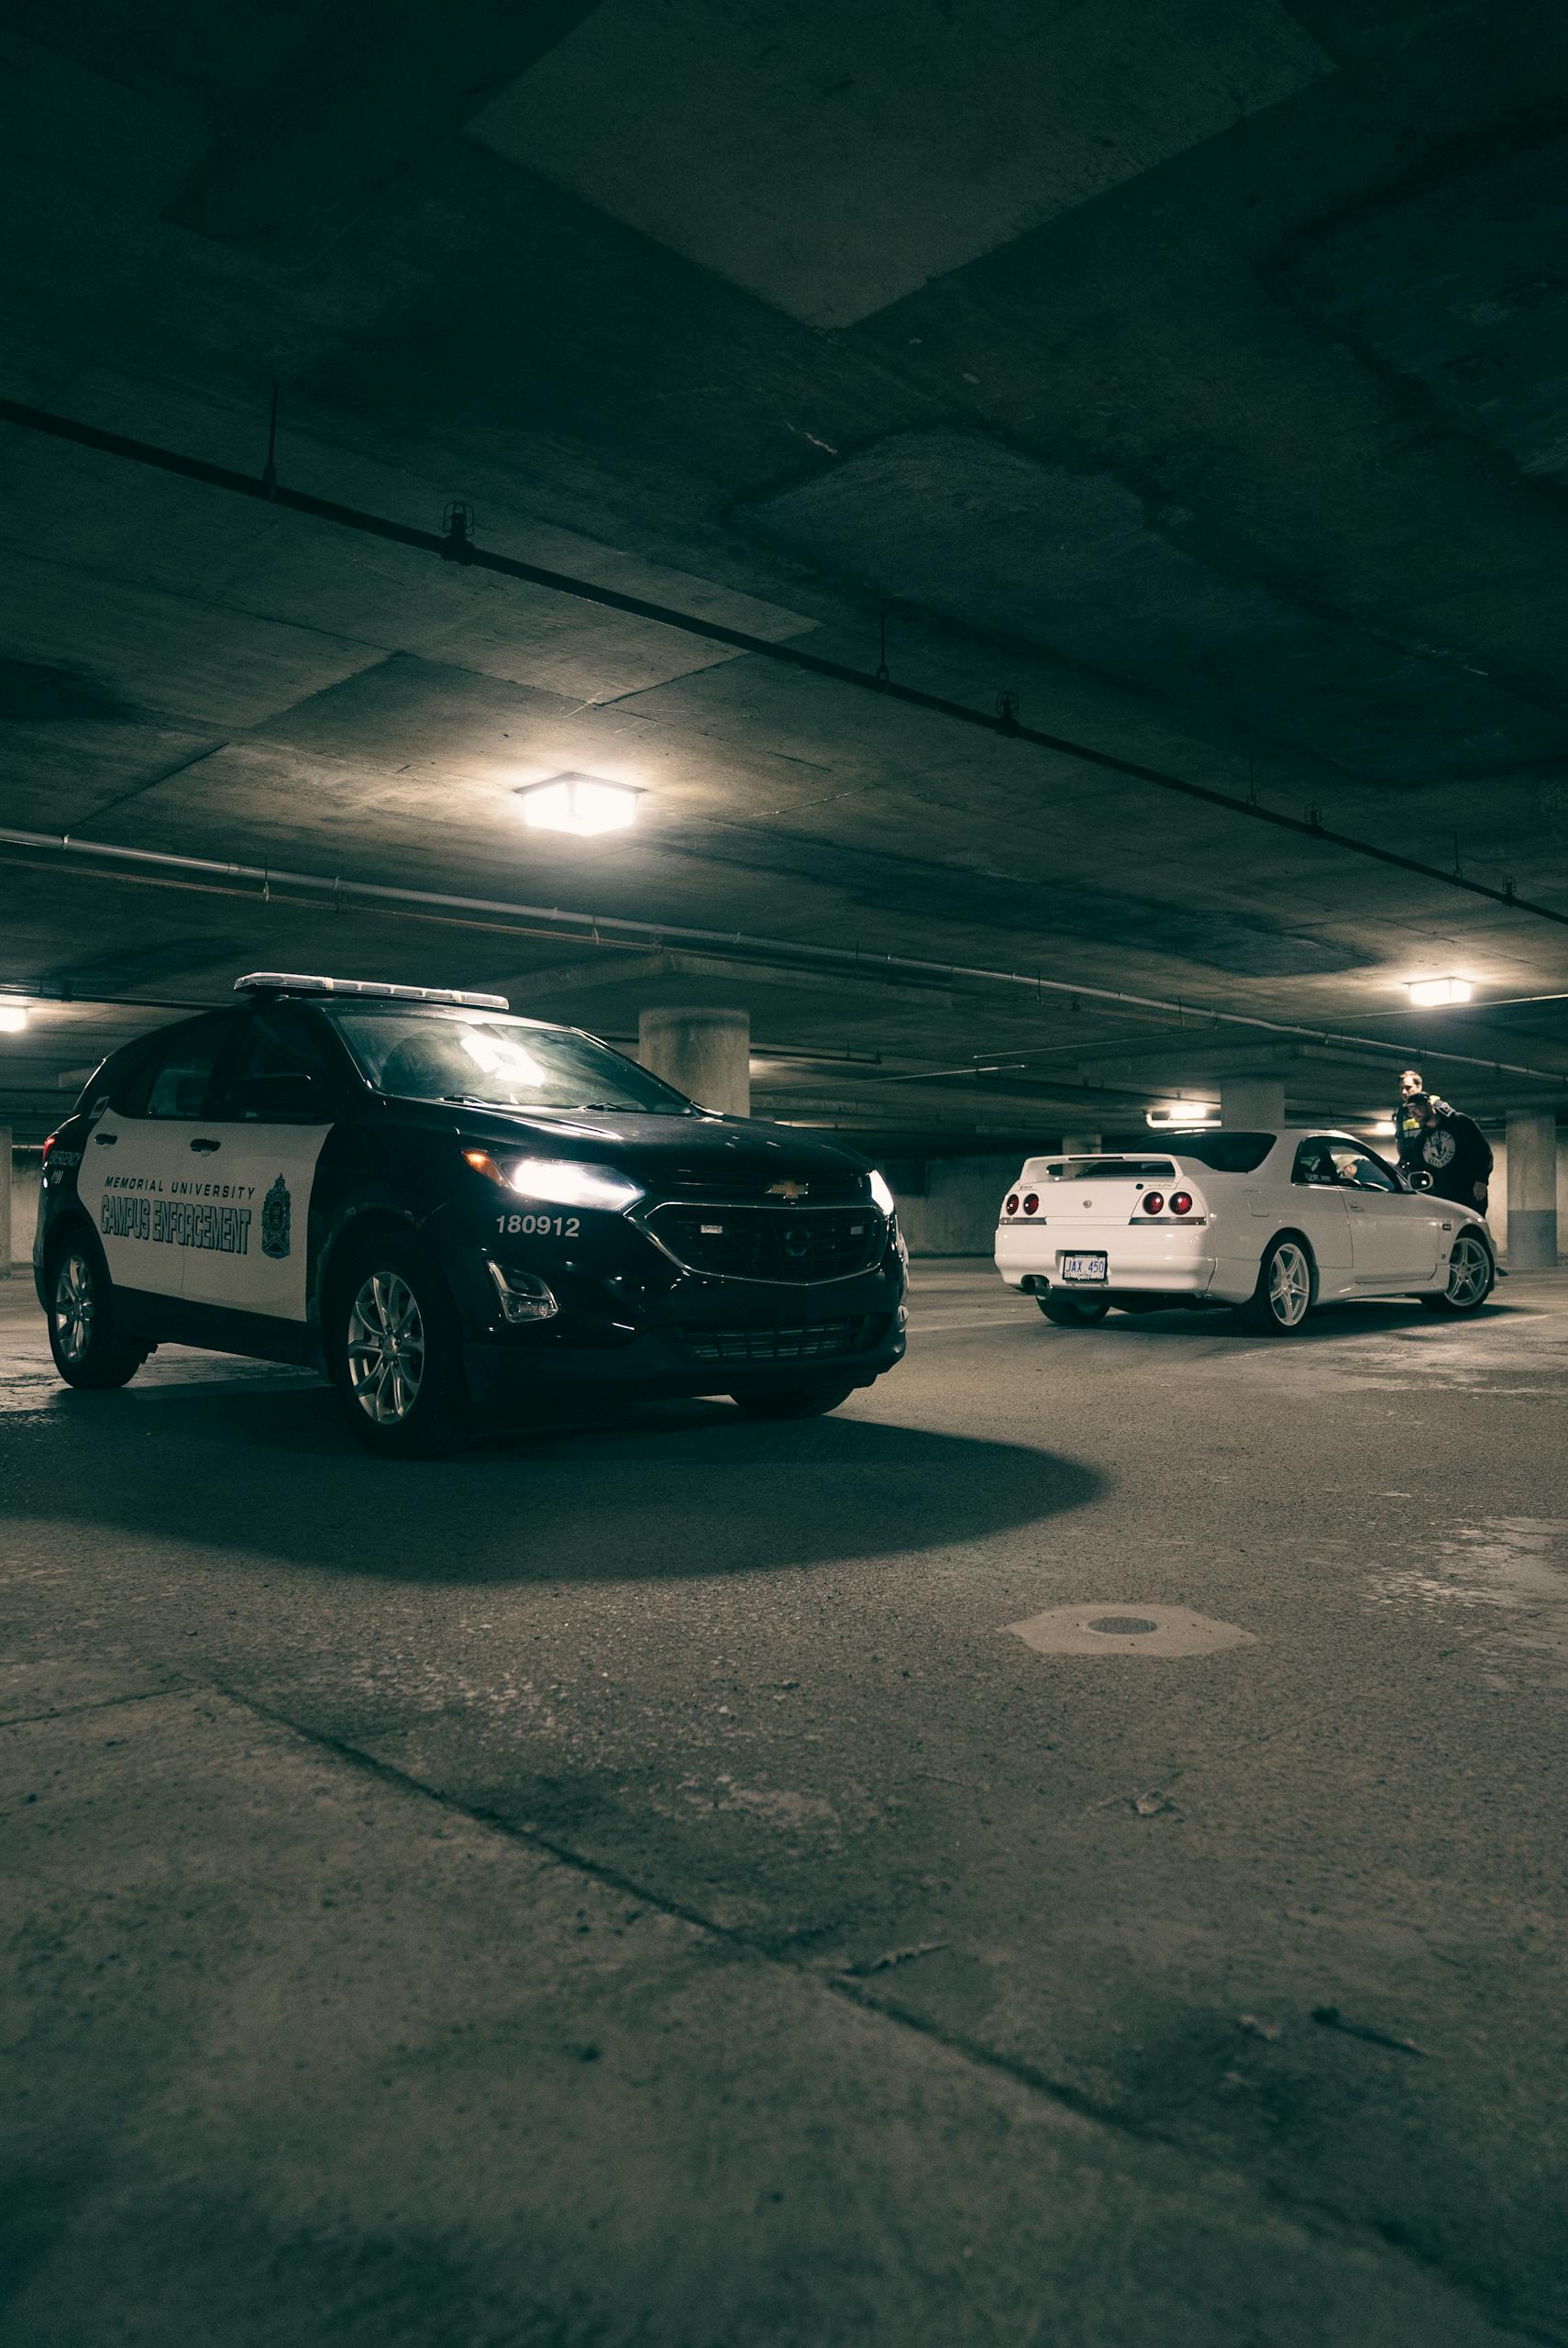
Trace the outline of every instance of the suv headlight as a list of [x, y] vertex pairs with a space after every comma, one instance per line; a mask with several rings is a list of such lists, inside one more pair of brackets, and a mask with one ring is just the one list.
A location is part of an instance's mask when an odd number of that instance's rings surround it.
[[872, 1169], [869, 1176], [869, 1188], [874, 1203], [890, 1221], [894, 1219], [896, 1213], [896, 1204], [893, 1194], [885, 1178], [879, 1170]]
[[490, 1151], [468, 1147], [463, 1154], [467, 1163], [519, 1196], [560, 1206], [623, 1212], [646, 1195], [638, 1184], [612, 1168], [591, 1163], [530, 1157], [499, 1160]]

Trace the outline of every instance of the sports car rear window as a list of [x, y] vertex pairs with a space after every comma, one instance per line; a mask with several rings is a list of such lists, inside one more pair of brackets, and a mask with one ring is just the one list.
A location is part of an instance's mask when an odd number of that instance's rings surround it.
[[1273, 1133], [1237, 1131], [1183, 1136], [1175, 1146], [1178, 1156], [1186, 1161], [1200, 1164], [1210, 1170], [1231, 1173], [1250, 1173], [1259, 1168], [1275, 1145], [1276, 1137]]
[[1057, 1163], [1047, 1164], [1041, 1169], [1042, 1179], [1050, 1181], [1096, 1180], [1171, 1180], [1176, 1169], [1170, 1159], [1075, 1157]]

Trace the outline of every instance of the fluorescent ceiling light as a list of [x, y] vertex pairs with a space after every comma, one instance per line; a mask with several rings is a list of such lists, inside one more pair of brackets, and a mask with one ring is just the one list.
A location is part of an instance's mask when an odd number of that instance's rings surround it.
[[1450, 976], [1412, 981], [1408, 990], [1412, 1002], [1419, 1006], [1434, 1006], [1466, 1002], [1472, 999], [1474, 992], [1473, 983], [1463, 979]]
[[1219, 1115], [1218, 1104], [1210, 1102], [1190, 1102], [1146, 1112], [1146, 1124], [1152, 1127], [1189, 1127], [1214, 1121]]
[[578, 773], [567, 773], [538, 783], [524, 786], [516, 792], [525, 820], [531, 827], [557, 830], [581, 836], [590, 836], [630, 826], [635, 822], [639, 791], [634, 787]]
[[12, 1034], [22, 1032], [28, 1025], [29, 1013], [27, 1004], [19, 999], [12, 997], [0, 999], [0, 1033]]
[[1385, 1137], [1392, 1137], [1396, 1131], [1395, 1122], [1391, 1117], [1373, 1122], [1371, 1130], [1375, 1135]]

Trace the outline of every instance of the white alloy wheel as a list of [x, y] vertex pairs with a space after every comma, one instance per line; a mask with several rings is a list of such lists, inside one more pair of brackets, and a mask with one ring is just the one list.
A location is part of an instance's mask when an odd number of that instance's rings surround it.
[[424, 1323], [417, 1299], [406, 1279], [392, 1269], [371, 1270], [359, 1288], [350, 1310], [347, 1351], [351, 1390], [361, 1410], [378, 1426], [396, 1426], [406, 1419], [417, 1401], [425, 1373], [426, 1346]]
[[1451, 1257], [1447, 1295], [1449, 1302], [1460, 1310], [1469, 1309], [1481, 1301], [1489, 1290], [1492, 1273], [1490, 1258], [1484, 1243], [1472, 1233], [1464, 1233], [1456, 1242]]
[[1310, 1266], [1304, 1249], [1297, 1242], [1286, 1239], [1276, 1244], [1268, 1268], [1267, 1305], [1273, 1320], [1283, 1330], [1294, 1330], [1304, 1320], [1309, 1307], [1311, 1289]]
[[1475, 1310], [1490, 1293], [1495, 1276], [1493, 1262], [1485, 1242], [1474, 1231], [1462, 1233], [1452, 1249], [1447, 1286], [1441, 1301], [1451, 1310], [1463, 1312]]

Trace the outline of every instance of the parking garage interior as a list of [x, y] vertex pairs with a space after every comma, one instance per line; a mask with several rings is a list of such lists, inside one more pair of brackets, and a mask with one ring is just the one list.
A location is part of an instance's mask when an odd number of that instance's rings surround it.
[[[1568, 18], [1524, 0], [584, 0], [257, 10], [16, 4], [0, 36], [0, 1277], [6, 2338], [45, 2348], [185, 2341], [237, 2348], [739, 2348], [1540, 2343], [1568, 2340], [1562, 2092], [1568, 1304]], [[767, 1424], [721, 1394], [480, 1421], [453, 1456], [393, 1464], [358, 1450], [313, 1368], [162, 1344], [122, 1391], [76, 1391], [57, 1376], [33, 1263], [44, 1152], [107, 1054], [211, 1008], [257, 970], [476, 991], [605, 1040], [712, 1112], [855, 1153], [886, 1178], [909, 1258], [907, 1357], [823, 1417]], [[1356, 1299], [1265, 1337], [1220, 1312], [1155, 1310], [1057, 1326], [994, 1268], [997, 1219], [1028, 1157], [1138, 1154], [1188, 1126], [1340, 1133], [1390, 1158], [1403, 1069], [1485, 1135], [1497, 1287], [1474, 1314]]]

